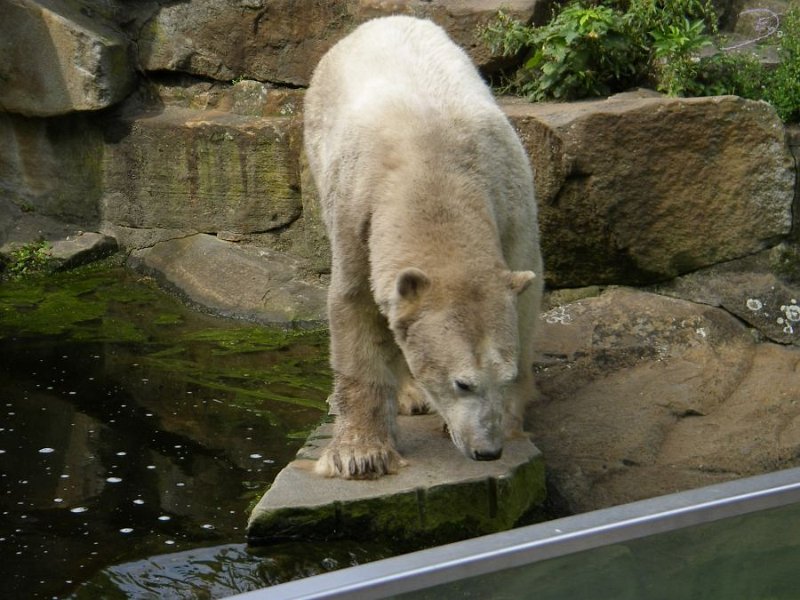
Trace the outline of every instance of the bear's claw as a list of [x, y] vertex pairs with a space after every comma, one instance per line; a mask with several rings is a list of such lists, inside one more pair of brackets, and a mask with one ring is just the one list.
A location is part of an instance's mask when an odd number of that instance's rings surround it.
[[315, 465], [315, 472], [326, 477], [341, 477], [347, 479], [375, 479], [387, 474], [396, 473], [399, 468], [407, 464], [396, 450], [386, 445], [367, 446], [343, 443], [345, 444], [333, 444], [325, 449]]

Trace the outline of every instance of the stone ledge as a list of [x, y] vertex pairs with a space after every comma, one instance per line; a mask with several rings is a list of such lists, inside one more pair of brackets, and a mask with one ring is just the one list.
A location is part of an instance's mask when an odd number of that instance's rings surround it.
[[98, 260], [114, 254], [118, 249], [117, 241], [112, 237], [96, 232], [79, 232], [73, 236], [68, 236], [64, 239], [54, 241], [52, 245], [51, 257], [57, 262], [59, 268], [64, 270], [69, 269]]
[[248, 542], [254, 545], [265, 544], [290, 538], [323, 539], [338, 537], [357, 539], [389, 539], [417, 544], [447, 542], [509, 529], [527, 512], [541, 504], [545, 496], [544, 465], [542, 455], [528, 438], [518, 438], [507, 443], [502, 459], [490, 462], [476, 462], [466, 459], [442, 432], [440, 418], [435, 415], [399, 417], [400, 449], [409, 464], [394, 475], [375, 480], [358, 480], [326, 479], [312, 473], [313, 463], [330, 438], [333, 424], [322, 424], [310, 437], [296, 459], [280, 472], [271, 487], [252, 511], [248, 525]]
[[153, 276], [164, 286], [176, 292], [191, 303], [219, 315], [281, 326], [319, 326], [325, 320], [326, 290], [322, 284], [303, 280], [299, 261], [283, 254], [267, 249], [227, 242], [207, 234], [196, 234], [187, 237], [161, 242], [152, 247], [133, 251], [127, 263], [133, 268]]

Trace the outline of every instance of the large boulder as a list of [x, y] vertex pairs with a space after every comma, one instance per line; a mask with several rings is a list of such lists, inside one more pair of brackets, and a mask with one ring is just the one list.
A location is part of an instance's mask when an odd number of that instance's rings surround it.
[[220, 315], [280, 326], [318, 326], [324, 322], [326, 314], [326, 287], [317, 280], [305, 278], [302, 266], [296, 259], [268, 249], [241, 245], [204, 234], [190, 236], [158, 243], [151, 247], [135, 250], [130, 254], [129, 263], [132, 267], [152, 275], [162, 284], [195, 305]]
[[536, 366], [542, 399], [530, 409], [528, 426], [546, 459], [553, 485], [563, 497], [566, 510], [581, 512], [798, 465], [800, 450], [800, 348], [758, 342], [740, 321], [721, 309], [625, 288], [612, 288], [597, 296], [551, 306], [542, 316], [539, 346], [541, 354]]
[[265, 81], [294, 85], [307, 85], [314, 67], [325, 52], [360, 23], [371, 18], [393, 14], [409, 14], [430, 18], [446, 28], [453, 38], [468, 50], [480, 66], [493, 59], [478, 39], [477, 26], [488, 21], [500, 8], [525, 21], [545, 12], [548, 0], [492, 0], [487, 2], [443, 0], [350, 0], [338, 2], [320, 2], [312, 0], [195, 0], [187, 2], [165, 4], [141, 31], [139, 42], [140, 61], [144, 69], [150, 71], [178, 71], [223, 81], [244, 77]]
[[602, 100], [565, 104], [532, 104], [510, 101], [504, 107], [520, 134], [535, 166], [542, 242], [548, 283], [559, 288], [602, 283], [641, 284], [663, 280], [703, 267], [756, 252], [774, 244], [791, 230], [795, 177], [794, 163], [781, 123], [770, 105], [729, 96], [682, 99], [646, 93], [629, 93]]
[[292, 138], [292, 119], [287, 117], [254, 117], [214, 111], [197, 111], [169, 106], [159, 113], [137, 114], [120, 121], [107, 130], [103, 216], [106, 228], [115, 235], [124, 247], [145, 245], [132, 237], [135, 232], [149, 231], [222, 233], [233, 237], [282, 229], [297, 219], [302, 211], [298, 167], [299, 146]]
[[74, 111], [98, 110], [112, 105], [125, 97], [131, 90], [135, 81], [135, 72], [130, 57], [128, 40], [112, 23], [79, 2], [64, 2], [56, 0], [0, 0], [0, 82], [0, 110], [32, 116], [46, 116], [59, 115]]

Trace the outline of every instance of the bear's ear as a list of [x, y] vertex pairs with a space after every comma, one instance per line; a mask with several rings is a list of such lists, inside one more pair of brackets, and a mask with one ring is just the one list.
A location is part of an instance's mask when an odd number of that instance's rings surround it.
[[430, 279], [422, 270], [412, 267], [401, 269], [396, 278], [396, 289], [398, 296], [404, 300], [409, 301], [417, 300], [420, 296], [430, 285]]
[[526, 290], [531, 282], [536, 276], [533, 271], [511, 271], [507, 273], [508, 287], [517, 294], [519, 294]]

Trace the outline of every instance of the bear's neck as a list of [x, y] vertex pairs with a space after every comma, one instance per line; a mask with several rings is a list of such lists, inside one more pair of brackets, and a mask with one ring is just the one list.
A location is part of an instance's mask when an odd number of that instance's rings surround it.
[[372, 286], [376, 301], [380, 304], [387, 302], [393, 293], [397, 274], [404, 268], [415, 267], [424, 271], [433, 281], [446, 287], [505, 268], [496, 221], [488, 194], [467, 175], [448, 172], [446, 165], [427, 165], [428, 169], [405, 174], [398, 173], [386, 190], [374, 203], [371, 217], [369, 245]]

